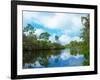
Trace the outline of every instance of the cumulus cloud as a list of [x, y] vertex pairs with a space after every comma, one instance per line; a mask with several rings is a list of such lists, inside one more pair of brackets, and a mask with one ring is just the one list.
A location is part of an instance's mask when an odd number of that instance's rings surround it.
[[78, 41], [82, 41], [83, 40], [79, 38], [81, 37], [75, 36], [76, 37], [71, 37], [67, 35], [63, 34], [65, 35], [61, 35], [59, 39], [59, 42], [63, 45], [70, 43], [70, 41], [74, 41], [74, 40]]
[[82, 28], [81, 17], [82, 15], [75, 14], [61, 13], [54, 13], [56, 14], [50, 17], [48, 17], [49, 15], [40, 20], [39, 20], [44, 26], [45, 27], [51, 29], [60, 29], [65, 30], [66, 29], [71, 30], [69, 29], [76, 31], [78, 28], [78, 30]]
[[36, 29], [35, 34], [38, 36], [45, 31], [42, 29]]
[[45, 27], [52, 29], [55, 29], [60, 28], [60, 30], [63, 25], [61, 25], [63, 21], [64, 24], [64, 16], [66, 15], [59, 13], [55, 13], [55, 15], [51, 17], [50, 18], [46, 17], [47, 20], [43, 19], [45, 20], [42, 20], [43, 23]]
[[52, 34], [49, 38], [50, 41], [52, 42], [56, 42], [55, 37], [56, 34]]
[[61, 35], [59, 39], [60, 43], [63, 45], [68, 44], [70, 41], [70, 37], [65, 35]]
[[[80, 35], [80, 30], [83, 28], [81, 20], [82, 15], [83, 16], [87, 16], [87, 14], [83, 14], [67, 13], [61, 13], [45, 12], [23, 12], [23, 20], [24, 24], [31, 23], [29, 22], [33, 23], [34, 22], [38, 24], [42, 25], [42, 27], [38, 29], [38, 27], [35, 32], [35, 33], [38, 37], [42, 32], [45, 32], [44, 28], [49, 30], [49, 31], [51, 35], [49, 39], [50, 41], [55, 42], [55, 35], [58, 35], [59, 37], [59, 42], [64, 45], [69, 43], [69, 42], [73, 40], [74, 42], [74, 40], [79, 41], [83, 40], [81, 38], [80, 40], [79, 33]], [[52, 30], [60, 30], [60, 31], [54, 34]], [[61, 33], [62, 34], [57, 34], [57, 33]], [[43, 26], [43, 30], [42, 28]]]
[[34, 19], [33, 20], [44, 25], [44, 27], [52, 29], [59, 29], [57, 28], [64, 29], [72, 29], [70, 28], [76, 29], [76, 27], [79, 28], [83, 27], [81, 25], [81, 16], [83, 16], [79, 14], [75, 14], [69, 13], [71, 14], [67, 13], [52, 13], [48, 12], [50, 13], [44, 12], [24, 12], [23, 16], [25, 21], [25, 18], [27, 20], [32, 19], [30, 20]]

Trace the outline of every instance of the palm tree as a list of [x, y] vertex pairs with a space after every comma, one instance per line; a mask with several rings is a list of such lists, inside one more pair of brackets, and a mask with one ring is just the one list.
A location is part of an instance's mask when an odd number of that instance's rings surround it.
[[49, 38], [50, 34], [48, 32], [44, 32], [40, 34], [39, 38], [45, 40], [46, 42]]

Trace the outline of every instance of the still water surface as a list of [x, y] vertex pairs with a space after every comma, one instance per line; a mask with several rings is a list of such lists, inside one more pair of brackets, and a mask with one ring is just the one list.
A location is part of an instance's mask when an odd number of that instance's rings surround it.
[[23, 57], [23, 67], [24, 69], [33, 68], [41, 68], [56, 67], [66, 67], [69, 66], [67, 67], [71, 66], [69, 67], [74, 66], [82, 66], [84, 61], [85, 60], [84, 55], [80, 54], [77, 50], [75, 54], [71, 54], [71, 50], [70, 52], [71, 49], [64, 49], [62, 50], [46, 50], [32, 51], [24, 52]]

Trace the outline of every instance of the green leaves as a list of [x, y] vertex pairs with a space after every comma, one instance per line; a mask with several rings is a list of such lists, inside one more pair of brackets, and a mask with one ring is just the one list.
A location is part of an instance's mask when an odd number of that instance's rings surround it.
[[84, 62], [85, 65], [89, 65], [89, 53], [90, 55], [89, 46], [89, 36], [90, 38], [89, 34], [90, 30], [89, 31], [90, 26], [89, 15], [86, 17], [82, 17], [82, 21], [84, 28], [82, 30], [81, 36], [80, 36], [83, 40], [81, 47], [82, 52], [83, 52], [86, 59]]
[[31, 24], [28, 24], [25, 28], [24, 26], [23, 32], [27, 32], [29, 31], [33, 33], [35, 32], [34, 26], [33, 28]]
[[50, 34], [48, 32], [44, 32], [42, 33], [41, 33], [39, 37], [40, 39], [44, 39], [46, 42], [49, 38]]
[[[50, 35], [48, 32], [45, 32], [41, 33], [38, 37], [35, 33], [36, 29], [34, 29], [34, 27], [30, 24], [28, 24], [25, 28], [24, 26], [23, 33], [23, 51], [28, 50], [32, 50], [45, 49], [51, 49], [49, 50], [55, 49], [59, 49], [64, 48], [62, 45], [56, 42], [55, 43], [50, 41], [49, 39]], [[56, 35], [55, 38], [56, 41], [60, 38]]]

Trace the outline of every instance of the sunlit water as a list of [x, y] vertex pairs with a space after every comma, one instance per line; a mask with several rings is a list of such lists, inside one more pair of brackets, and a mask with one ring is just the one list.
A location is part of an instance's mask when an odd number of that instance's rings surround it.
[[24, 69], [31, 68], [41, 68], [56, 67], [64, 67], [71, 66], [69, 67], [74, 66], [83, 66], [84, 59], [85, 61], [84, 55], [81, 54], [77, 52], [77, 53], [73, 55], [72, 53], [71, 55], [70, 49], [65, 49], [63, 50], [47, 50], [35, 51], [31, 52], [33, 51], [29, 52], [24, 52], [23, 59], [23, 67]]

